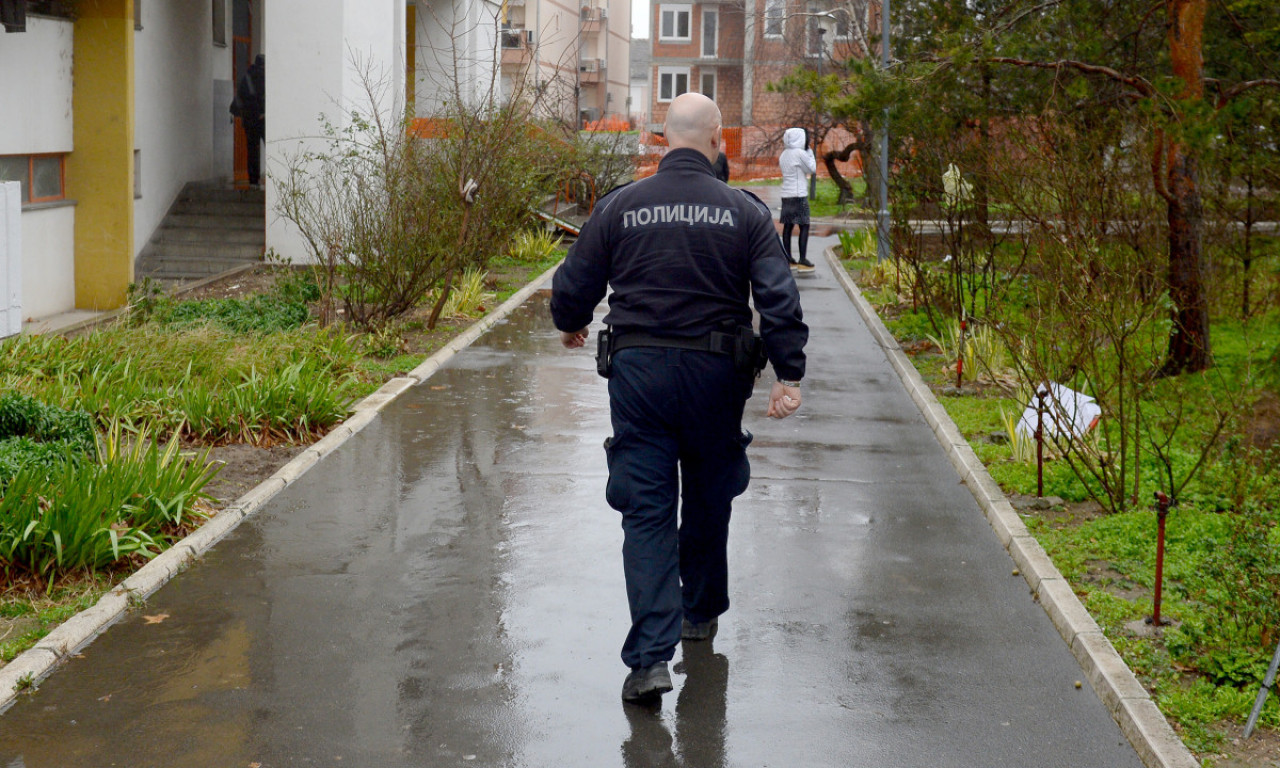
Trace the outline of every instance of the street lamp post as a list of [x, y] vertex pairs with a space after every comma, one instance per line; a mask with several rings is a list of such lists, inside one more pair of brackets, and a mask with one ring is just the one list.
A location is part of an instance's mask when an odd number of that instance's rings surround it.
[[[877, 261], [882, 262], [890, 258], [890, 217], [888, 199], [888, 181], [889, 125], [890, 111], [886, 105], [883, 112], [879, 159], [880, 187], [880, 204], [877, 216]], [[890, 63], [890, 0], [882, 0], [882, 67], [887, 73]]]
[[[819, 83], [819, 88], [821, 88], [821, 81], [823, 73], [823, 60], [826, 54], [825, 43], [825, 38], [826, 28], [820, 25], [815, 29], [818, 36], [818, 43], [819, 53], [817, 67], [817, 72]], [[816, 201], [816, 180], [817, 174], [816, 169], [811, 175], [810, 180], [809, 197], [810, 201]], [[814, 143], [811, 148], [814, 152], [816, 157], [816, 144], [817, 126], [815, 123], [815, 129], [813, 133], [814, 139]]]

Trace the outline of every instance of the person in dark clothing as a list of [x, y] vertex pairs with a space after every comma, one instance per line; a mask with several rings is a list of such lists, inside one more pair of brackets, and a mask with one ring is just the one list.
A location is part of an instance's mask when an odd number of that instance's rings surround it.
[[265, 134], [265, 64], [264, 55], [259, 54], [239, 81], [230, 110], [233, 115], [241, 118], [246, 138], [248, 157], [248, 173], [250, 185], [256, 186], [260, 183], [261, 165], [261, 147]]
[[726, 154], [722, 150], [716, 159], [713, 163], [713, 171], [716, 177], [723, 182], [728, 183], [730, 176], [730, 169]]
[[720, 109], [703, 94], [685, 93], [671, 103], [664, 128], [670, 149], [653, 176], [620, 188], [602, 198], [552, 280], [551, 315], [566, 348], [584, 347], [595, 308], [611, 287], [600, 369], [608, 377], [613, 436], [604, 444], [609, 472], [605, 500], [621, 514], [624, 533], [623, 560], [632, 624], [622, 649], [622, 660], [630, 669], [622, 689], [623, 701], [650, 704], [672, 689], [667, 664], [680, 640], [709, 640], [728, 606], [727, 541], [732, 499], [744, 492], [751, 476], [745, 450], [753, 437], [741, 427], [743, 410], [761, 363], [734, 352], [737, 341], [752, 339], [752, 299], [759, 314], [764, 350], [778, 378], [770, 393], [767, 416], [784, 419], [800, 408], [808, 329], [803, 321], [798, 291], [767, 206], [752, 194], [719, 183], [711, 169], [721, 141]]

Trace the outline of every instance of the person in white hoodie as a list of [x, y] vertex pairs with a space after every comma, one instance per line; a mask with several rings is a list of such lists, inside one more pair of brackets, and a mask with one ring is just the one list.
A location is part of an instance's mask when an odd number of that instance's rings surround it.
[[[782, 175], [780, 220], [783, 226], [782, 237], [785, 252], [794, 269], [801, 271], [811, 271], [815, 267], [806, 257], [810, 220], [806, 183], [806, 175], [816, 172], [816, 161], [813, 151], [807, 148], [806, 133], [804, 128], [792, 127], [785, 131], [783, 136], [784, 150], [778, 159]], [[798, 227], [798, 260], [792, 258], [791, 237], [793, 227]]]

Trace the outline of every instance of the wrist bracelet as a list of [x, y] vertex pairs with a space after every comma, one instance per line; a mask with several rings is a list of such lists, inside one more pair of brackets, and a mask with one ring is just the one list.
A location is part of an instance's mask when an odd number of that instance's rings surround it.
[[800, 380], [792, 380], [778, 379], [777, 382], [785, 387], [798, 388], [800, 385]]

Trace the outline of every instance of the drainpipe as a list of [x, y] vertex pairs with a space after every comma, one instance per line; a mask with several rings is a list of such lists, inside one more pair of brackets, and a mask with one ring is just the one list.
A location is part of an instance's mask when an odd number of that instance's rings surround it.
[[756, 0], [745, 0], [744, 15], [744, 41], [742, 75], [742, 120], [740, 124], [744, 127], [753, 125], [753, 116], [754, 59], [756, 16]]

